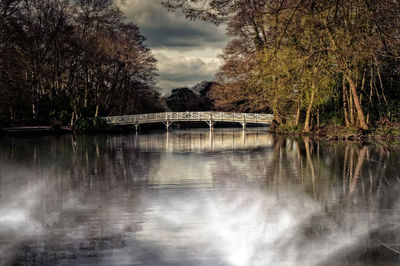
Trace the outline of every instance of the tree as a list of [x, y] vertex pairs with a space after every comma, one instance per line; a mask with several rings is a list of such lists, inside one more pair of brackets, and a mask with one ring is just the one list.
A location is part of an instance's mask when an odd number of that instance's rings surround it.
[[[399, 87], [394, 86], [399, 78], [398, 74], [400, 14], [399, 1], [331, 0], [274, 0], [270, 1], [256, 0], [249, 1], [241, 0], [228, 1], [222, 0], [198, 0], [194, 1], [182, 0], [168, 0], [163, 3], [171, 10], [182, 9], [190, 19], [204, 19], [217, 24], [228, 23], [228, 33], [233, 39], [229, 44], [222, 57], [225, 62], [217, 76], [222, 85], [215, 91], [216, 103], [225, 108], [255, 110], [262, 106], [264, 110], [272, 110], [278, 123], [285, 123], [295, 116], [295, 125], [302, 116], [304, 120], [304, 131], [310, 131], [312, 115], [315, 111], [319, 125], [319, 110], [330, 103], [342, 101], [342, 113], [346, 126], [357, 126], [365, 130], [372, 117], [387, 119], [393, 113], [391, 101], [398, 95]], [[398, 72], [390, 71], [388, 75], [382, 74], [389, 65]], [[224, 100], [221, 94], [228, 95]], [[367, 93], [367, 82], [370, 88]]]
[[[65, 123], [69, 120], [72, 124], [81, 117], [114, 114], [122, 114], [141, 111], [137, 104], [139, 98], [147, 102], [147, 97], [154, 100], [160, 97], [153, 89], [156, 75], [156, 61], [151, 52], [144, 44], [144, 38], [136, 25], [125, 22], [121, 12], [112, 0], [5, 0], [0, 3], [0, 11], [3, 15], [0, 19], [0, 51], [3, 55], [0, 59], [0, 100], [6, 104], [0, 110], [0, 114], [10, 113], [11, 119], [19, 112], [28, 121], [26, 111], [30, 109], [34, 121], [48, 121], [48, 117], [55, 121], [59, 120]], [[31, 108], [26, 104], [30, 101]]]

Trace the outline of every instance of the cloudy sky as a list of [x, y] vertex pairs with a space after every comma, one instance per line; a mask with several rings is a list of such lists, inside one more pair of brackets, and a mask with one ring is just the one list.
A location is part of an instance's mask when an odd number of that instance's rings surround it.
[[117, 0], [118, 4], [128, 20], [138, 25], [141, 29], [142, 34], [147, 38], [146, 44], [151, 48], [153, 53], [158, 61], [159, 76], [157, 85], [163, 89], [164, 94], [173, 88], [182, 87], [190, 87], [204, 80], [212, 80], [221, 62], [216, 56], [222, 53], [222, 49], [226, 46], [227, 40], [224, 27], [217, 27], [210, 23], [199, 21], [188, 21], [181, 12], [168, 12], [161, 4], [161, 0]]

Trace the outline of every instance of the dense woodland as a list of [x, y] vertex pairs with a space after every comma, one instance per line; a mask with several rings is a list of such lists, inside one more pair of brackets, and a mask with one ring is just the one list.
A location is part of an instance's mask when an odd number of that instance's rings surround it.
[[189, 19], [202, 19], [218, 24], [227, 24], [228, 35], [232, 37], [222, 56], [224, 63], [217, 76], [217, 80], [221, 85], [213, 88], [212, 95], [217, 109], [224, 110], [257, 111], [272, 111], [278, 125], [288, 125], [306, 132], [316, 127], [331, 124], [366, 130], [379, 123], [398, 122], [400, 118], [400, 78], [399, 74], [400, 46], [400, 0], [190, 0], [165, 0], [164, 5], [171, 10], [183, 10]]
[[93, 117], [112, 114], [121, 114], [163, 110], [158, 93], [153, 89], [156, 75], [156, 61], [149, 49], [144, 46], [144, 39], [136, 25], [126, 23], [120, 10], [114, 5], [112, 0], [0, 0], [0, 124], [50, 124], [54, 123], [72, 124], [81, 117]]
[[[232, 38], [221, 56], [224, 62], [208, 95], [216, 110], [256, 112], [273, 112], [277, 126], [290, 126], [306, 132], [324, 125], [339, 125], [366, 130], [377, 124], [400, 122], [400, 0], [166, 0], [162, 3], [171, 11], [182, 10], [189, 19], [202, 19], [217, 24], [227, 25], [227, 34]], [[95, 117], [104, 115], [164, 111], [166, 106], [154, 87], [156, 74], [156, 60], [144, 43], [144, 39], [136, 25], [126, 23], [121, 12], [112, 0], [1, 0], [0, 5], [0, 124], [24, 123], [37, 124], [49, 123], [72, 124], [81, 117]]]

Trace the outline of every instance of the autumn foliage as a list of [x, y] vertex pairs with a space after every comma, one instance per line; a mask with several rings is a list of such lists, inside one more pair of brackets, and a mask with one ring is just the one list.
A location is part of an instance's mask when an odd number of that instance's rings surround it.
[[163, 3], [171, 10], [182, 9], [190, 19], [203, 19], [219, 24], [226, 23], [229, 35], [232, 39], [222, 55], [223, 64], [217, 76], [217, 80], [221, 85], [214, 90], [213, 95], [216, 104], [220, 109], [233, 110], [274, 112], [276, 124], [288, 124], [308, 131], [323, 124], [337, 124], [367, 130], [375, 121], [400, 121], [400, 109], [398, 103], [400, 88], [399, 63], [400, 45], [400, 1], [396, 0], [211, 0], [170, 0]]

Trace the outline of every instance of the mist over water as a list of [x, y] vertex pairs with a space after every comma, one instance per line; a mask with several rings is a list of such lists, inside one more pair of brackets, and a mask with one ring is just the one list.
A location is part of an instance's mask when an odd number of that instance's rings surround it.
[[398, 254], [381, 243], [396, 249], [400, 243], [399, 180], [398, 169], [400, 151], [395, 150], [389, 152], [379, 147], [342, 143], [317, 143], [307, 139], [293, 139], [269, 134], [261, 129], [252, 129], [246, 132], [229, 129], [210, 132], [202, 130], [180, 131], [145, 134], [99, 136], [67, 136], [24, 138], [5, 138], [0, 140], [0, 265], [186, 265], [260, 266], [267, 265], [398, 265], [400, 261]]

